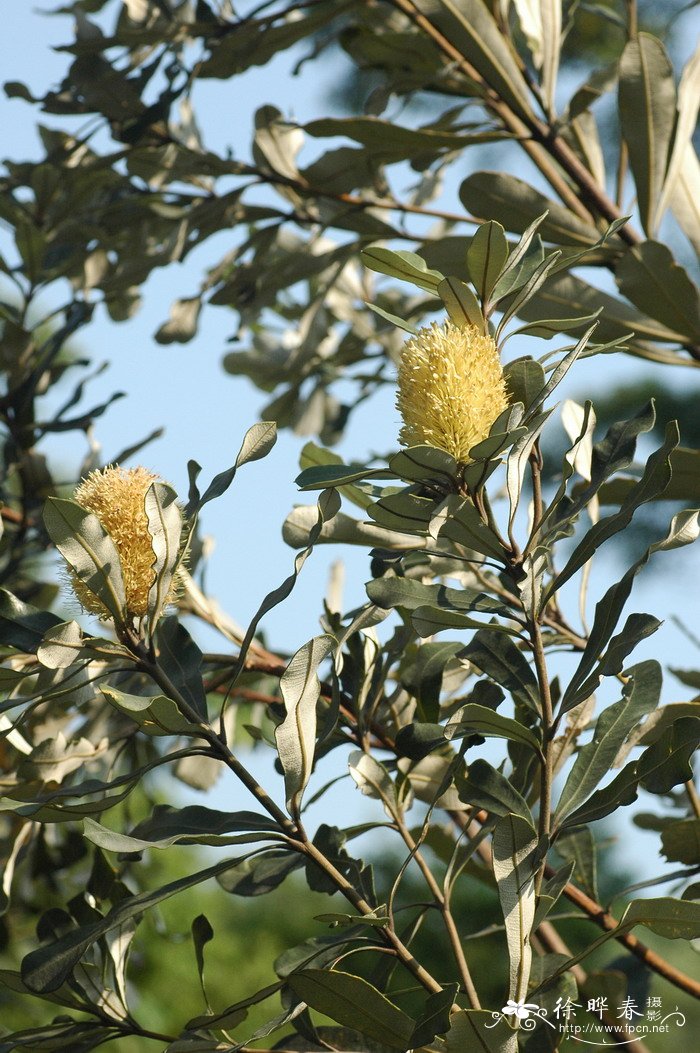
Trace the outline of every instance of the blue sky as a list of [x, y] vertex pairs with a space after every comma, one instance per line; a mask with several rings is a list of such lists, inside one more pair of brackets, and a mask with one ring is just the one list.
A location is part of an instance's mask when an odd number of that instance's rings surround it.
[[[167, 316], [171, 300], [195, 292], [204, 268], [231, 246], [226, 232], [191, 254], [184, 263], [155, 274], [145, 286], [143, 308], [130, 322], [115, 325], [99, 310], [94, 324], [80, 334], [77, 345], [97, 363], [109, 360], [110, 370], [96, 381], [87, 396], [96, 403], [118, 388], [129, 394], [97, 422], [96, 432], [106, 458], [160, 424], [167, 428], [164, 437], [145, 451], [141, 459], [186, 494], [186, 463], [191, 456], [203, 466], [203, 481], [232, 464], [242, 438], [267, 399], [245, 380], [227, 376], [220, 365], [234, 317], [222, 309], [204, 310], [198, 335], [189, 345], [158, 346], [152, 335]], [[201, 530], [217, 541], [206, 576], [212, 593], [240, 624], [247, 624], [266, 592], [280, 583], [291, 570], [294, 554], [280, 539], [281, 521], [299, 498], [294, 483], [303, 439], [282, 432], [277, 447], [266, 460], [244, 468], [225, 497], [206, 507]], [[246, 74], [234, 92], [217, 82], [202, 87], [200, 118], [206, 140], [219, 149], [228, 141], [247, 151], [254, 109], [263, 103], [276, 104], [285, 114], [306, 120], [324, 109], [317, 82], [310, 92], [307, 78], [290, 82], [284, 58]], [[360, 552], [319, 546], [305, 566], [292, 597], [264, 620], [269, 646], [292, 651], [318, 632], [319, 599], [325, 588], [331, 562], [341, 556], [346, 562], [345, 608], [364, 601], [363, 583], [369, 576], [367, 556]], [[22, 0], [7, 1], [0, 55], [4, 80], [23, 80], [37, 94], [61, 77], [68, 57], [50, 50], [70, 37], [67, 18], [45, 17]], [[697, 556], [668, 555], [662, 575], [641, 577], [630, 610], [648, 610], [661, 618], [678, 609], [691, 627], [698, 624], [698, 590], [688, 588], [688, 580], [697, 581]], [[385, 392], [356, 411], [339, 451], [348, 459], [362, 459], [368, 450], [392, 447], [399, 424], [391, 393]], [[19, 159], [37, 156], [38, 142], [34, 126], [40, 115], [23, 101], [0, 98], [4, 156]], [[565, 395], [599, 390], [603, 370], [610, 384], [656, 370], [623, 358], [582, 363]], [[661, 652], [672, 665], [700, 664], [668, 620], [657, 637], [640, 652], [640, 658]], [[350, 822], [366, 812], [355, 792], [348, 802], [346, 785], [330, 798], [321, 815], [326, 819], [340, 807]], [[72, 464], [81, 459], [85, 450], [73, 438], [51, 440], [54, 463]], [[592, 596], [605, 590], [614, 567], [602, 558], [592, 579]], [[696, 376], [679, 370], [673, 380], [697, 385]], [[523, 343], [510, 349], [510, 356], [530, 352], [533, 346]], [[666, 701], [681, 699], [671, 680], [666, 691]], [[268, 766], [259, 757], [253, 767]]]

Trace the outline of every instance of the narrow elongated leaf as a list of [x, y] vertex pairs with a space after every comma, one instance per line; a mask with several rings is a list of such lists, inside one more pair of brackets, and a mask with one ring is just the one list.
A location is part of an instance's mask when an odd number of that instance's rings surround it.
[[316, 734], [316, 706], [320, 693], [320, 682], [317, 671], [320, 664], [327, 657], [334, 645], [334, 639], [329, 636], [321, 636], [313, 639], [299, 649], [292, 658], [280, 681], [280, 687], [286, 710], [284, 721], [276, 728], [275, 735], [279, 757], [284, 773], [287, 807], [292, 814], [296, 814], [300, 805], [302, 793], [310, 777], [313, 766]]
[[175, 571], [180, 557], [183, 520], [174, 489], [166, 484], [155, 482], [149, 488], [145, 497], [145, 509], [154, 555], [153, 569], [155, 577], [148, 596], [149, 630], [152, 633], [169, 596]]
[[503, 738], [529, 746], [538, 753], [541, 745], [534, 733], [528, 728], [511, 718], [503, 716], [486, 707], [473, 703], [467, 703], [451, 717], [445, 728], [445, 736], [449, 739], [476, 732], [485, 736]]
[[475, 326], [481, 331], [485, 331], [485, 320], [477, 299], [474, 293], [466, 283], [454, 277], [447, 277], [438, 284], [438, 294], [442, 300], [453, 324], [461, 328], [471, 325]]
[[202, 652], [185, 627], [178, 620], [176, 616], [170, 616], [160, 621], [157, 634], [158, 661], [170, 679], [192, 709], [204, 722], [208, 720], [207, 704], [202, 678]]
[[481, 218], [496, 220], [508, 230], [523, 234], [534, 221], [539, 220], [537, 228], [542, 237], [553, 244], [590, 246], [599, 242], [600, 234], [596, 227], [587, 223], [562, 205], [546, 197], [519, 178], [503, 172], [483, 171], [471, 174], [461, 185], [459, 193], [461, 201], [472, 214]]
[[440, 272], [428, 268], [424, 260], [415, 253], [403, 251], [394, 251], [380, 247], [373, 246], [367, 249], [362, 250], [361, 256], [365, 265], [373, 270], [408, 282], [434, 294], [444, 277]]
[[509, 250], [503, 227], [500, 223], [491, 220], [478, 228], [472, 239], [467, 255], [467, 265], [470, 277], [483, 304], [487, 302], [499, 278], [508, 258]]
[[663, 188], [658, 200], [654, 221], [655, 228], [658, 226], [668, 206], [673, 202], [678, 183], [681, 178], [687, 153], [693, 151], [692, 138], [695, 131], [700, 105], [700, 46], [698, 46], [683, 70], [678, 88], [677, 120], [673, 138], [672, 149], [665, 176]]
[[151, 817], [138, 825], [127, 836], [111, 830], [88, 818], [83, 821], [85, 837], [109, 852], [140, 852], [147, 848], [164, 849], [176, 844], [228, 845], [275, 839], [279, 834], [279, 829], [273, 821], [249, 812], [226, 813], [200, 806], [190, 806], [180, 809], [165, 805], [156, 805]]
[[431, 16], [450, 41], [472, 64], [487, 84], [514, 108], [519, 115], [527, 117], [531, 112], [529, 91], [511, 50], [486, 3], [481, 0], [439, 0], [439, 4], [432, 7]]
[[485, 760], [478, 759], [469, 764], [466, 775], [457, 779], [458, 794], [462, 802], [476, 808], [483, 808], [494, 816], [500, 817], [511, 814], [522, 817], [534, 828], [534, 823], [529, 806], [521, 795], [504, 775]]
[[677, 422], [673, 421], [667, 425], [664, 444], [648, 459], [643, 476], [628, 493], [618, 512], [598, 521], [587, 533], [574, 551], [563, 569], [547, 590], [545, 600], [557, 590], [577, 572], [595, 553], [603, 543], [629, 525], [635, 512], [641, 505], [654, 500], [665, 491], [671, 479], [670, 455], [678, 444], [679, 435]]
[[176, 702], [162, 694], [154, 696], [140, 696], [129, 694], [111, 686], [104, 685], [101, 690], [109, 702], [139, 724], [144, 732], [150, 735], [164, 735], [183, 734], [196, 735], [201, 733], [201, 728], [192, 722], [178, 710]]
[[[411, 616], [411, 623], [420, 637], [425, 638], [432, 636], [448, 628], [459, 629], [482, 629], [485, 623], [463, 613], [429, 605], [424, 605], [416, 608]], [[509, 634], [515, 634], [516, 630], [506, 625], [494, 625], [493, 631]]]
[[525, 1001], [532, 959], [530, 936], [535, 914], [536, 900], [534, 882], [534, 875], [537, 865], [536, 860], [537, 838], [531, 825], [518, 815], [507, 815], [498, 821], [493, 832], [493, 866], [506, 929], [510, 968], [509, 999], [516, 1001]]
[[620, 60], [619, 107], [622, 132], [629, 152], [630, 164], [635, 180], [639, 211], [644, 229], [648, 236], [653, 237], [655, 212], [665, 179], [676, 114], [676, 98], [673, 68], [663, 44], [654, 36], [643, 32], [627, 44]]
[[96, 515], [87, 511], [75, 502], [56, 498], [49, 498], [44, 509], [44, 520], [49, 536], [77, 576], [100, 601], [119, 624], [123, 623], [126, 604], [124, 585], [118, 552], [112, 539], [103, 527]]
[[104, 918], [71, 931], [46, 946], [42, 946], [25, 957], [22, 963], [22, 978], [27, 987], [38, 993], [55, 991], [66, 981], [86, 950], [106, 933], [142, 915], [145, 911], [178, 893], [224, 873], [237, 865], [239, 860], [228, 859], [169, 883], [154, 891], [140, 893], [125, 900], [112, 909]]
[[562, 44], [561, 36], [562, 32], [562, 0], [539, 0], [542, 29], [542, 48], [541, 83], [543, 96], [548, 112], [553, 115], [555, 111], [555, 94]]
[[685, 269], [676, 261], [667, 246], [656, 241], [647, 241], [627, 252], [616, 269], [616, 279], [621, 292], [640, 309], [654, 303], [654, 317], [691, 340], [700, 340], [700, 293]]
[[471, 642], [464, 650], [462, 657], [466, 658], [483, 673], [510, 693], [515, 701], [537, 712], [540, 710], [539, 690], [536, 678], [525, 656], [509, 638], [488, 628], [477, 632]]
[[623, 741], [636, 723], [658, 705], [662, 679], [660, 665], [654, 661], [645, 661], [627, 671], [628, 680], [623, 689], [623, 698], [603, 711], [597, 721], [593, 741], [581, 749], [565, 783], [556, 809], [558, 822], [584, 802], [596, 788], [611, 766]]
[[450, 1028], [450, 1012], [454, 1004], [459, 985], [454, 983], [445, 985], [442, 991], [429, 995], [417, 1022], [411, 1040], [412, 1046], [416, 1048], [429, 1043], [435, 1036], [445, 1034]]
[[59, 617], [49, 612], [42, 611], [22, 601], [5, 589], [0, 589], [0, 644], [18, 649], [27, 653], [35, 651], [42, 642], [47, 631], [62, 624]]
[[286, 981], [296, 995], [310, 1006], [341, 1024], [351, 1027], [393, 1049], [402, 1050], [409, 1048], [417, 1022], [397, 1007], [367, 981], [355, 975], [334, 970], [304, 969], [290, 975]]
[[443, 607], [447, 610], [466, 611], [495, 614], [510, 618], [512, 611], [503, 602], [473, 588], [453, 589], [443, 585], [429, 585], [412, 578], [385, 577], [380, 579], [375, 579], [365, 584], [366, 592], [373, 604], [385, 609], [399, 608], [410, 610], [426, 605], [434, 607]]
[[700, 903], [693, 901], [665, 898], [635, 900], [631, 903], [619, 925], [627, 929], [642, 925], [658, 935], [668, 939], [694, 940], [700, 938]]

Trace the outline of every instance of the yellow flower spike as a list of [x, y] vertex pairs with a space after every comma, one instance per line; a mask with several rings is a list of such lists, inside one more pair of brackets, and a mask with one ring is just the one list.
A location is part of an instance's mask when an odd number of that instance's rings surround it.
[[[117, 466], [109, 466], [104, 469], [91, 472], [74, 491], [74, 500], [84, 509], [95, 514], [111, 537], [119, 556], [125, 592], [127, 614], [136, 617], [144, 616], [148, 610], [148, 596], [155, 577], [153, 566], [155, 558], [145, 510], [145, 499], [148, 489], [153, 483], [162, 481], [159, 477], [144, 467], [124, 468]], [[76, 596], [85, 610], [108, 619], [110, 614], [101, 602], [69, 568], [70, 581]], [[175, 595], [172, 588], [167, 602], [171, 602]]]
[[492, 424], [508, 405], [506, 386], [495, 341], [472, 325], [460, 327], [448, 322], [442, 325], [435, 323], [420, 330], [406, 342], [402, 351], [398, 374], [398, 390], [396, 404], [403, 420], [399, 440], [405, 446], [428, 445], [444, 450], [462, 463], [468, 462], [470, 449], [488, 436]]

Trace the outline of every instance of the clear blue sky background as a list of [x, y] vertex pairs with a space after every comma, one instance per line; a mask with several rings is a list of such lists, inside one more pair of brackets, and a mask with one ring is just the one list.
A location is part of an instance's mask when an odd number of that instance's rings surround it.
[[[96, 403], [118, 388], [129, 394], [96, 423], [106, 461], [129, 442], [164, 424], [166, 435], [141, 455], [144, 462], [186, 494], [186, 462], [193, 457], [203, 466], [203, 481], [232, 464], [245, 431], [256, 419], [266, 399], [247, 381], [225, 375], [220, 362], [235, 320], [225, 309], [204, 310], [198, 335], [189, 345], [157, 346], [152, 335], [165, 319], [172, 299], [194, 293], [204, 270], [230, 247], [237, 234], [224, 232], [190, 255], [185, 263], [154, 274], [145, 287], [143, 308], [131, 321], [116, 325], [100, 309], [92, 326], [79, 335], [78, 346], [96, 362], [109, 360], [110, 370], [92, 385], [88, 397]], [[280, 539], [281, 522], [299, 497], [293, 483], [303, 440], [284, 431], [268, 459], [244, 468], [225, 497], [206, 507], [201, 530], [217, 540], [207, 575], [210, 590], [240, 624], [247, 624], [266, 592], [280, 583], [290, 571], [294, 554]], [[324, 111], [323, 79], [306, 77], [290, 82], [287, 59], [281, 58], [264, 68], [251, 70], [233, 86], [214, 82], [199, 88], [198, 115], [207, 142], [217, 149], [232, 141], [237, 150], [248, 149], [254, 109], [265, 102], [277, 105], [285, 114], [304, 121]], [[2, 80], [23, 80], [37, 95], [60, 79], [70, 57], [50, 50], [70, 38], [70, 26], [66, 17], [45, 17], [23, 0], [6, 0], [0, 50]], [[362, 552], [319, 546], [305, 566], [292, 597], [264, 620], [269, 646], [292, 651], [319, 631], [320, 597], [326, 585], [330, 563], [341, 555], [347, 564], [345, 608], [363, 602], [369, 562]], [[667, 555], [663, 574], [641, 576], [630, 609], [648, 611], [665, 618], [676, 609], [691, 627], [698, 625], [698, 555]], [[390, 392], [385, 392], [356, 411], [339, 451], [348, 459], [360, 460], [370, 451], [393, 446], [399, 422]], [[35, 121], [55, 122], [22, 101], [0, 98], [3, 156], [18, 160], [39, 156]], [[610, 384], [645, 374], [659, 377], [658, 368], [623, 357], [581, 364], [564, 394], [595, 398], [603, 373]], [[661, 654], [671, 664], [691, 666], [700, 660], [668, 620], [657, 636], [639, 652], [639, 658]], [[366, 814], [366, 804], [344, 784], [316, 814], [327, 821], [351, 822]], [[55, 464], [74, 465], [85, 454], [74, 438], [52, 440], [50, 453]], [[592, 578], [592, 597], [603, 591], [616, 567], [602, 557]], [[645, 868], [654, 873], [656, 836], [635, 832], [638, 845], [649, 847]], [[678, 370], [673, 382], [698, 386], [695, 374]], [[269, 759], [259, 756], [251, 763], [268, 781]], [[532, 352], [533, 344], [513, 342], [509, 356]], [[682, 697], [669, 677], [665, 693], [666, 702]], [[220, 805], [230, 789], [219, 789]], [[326, 67], [327, 84], [335, 71]]]

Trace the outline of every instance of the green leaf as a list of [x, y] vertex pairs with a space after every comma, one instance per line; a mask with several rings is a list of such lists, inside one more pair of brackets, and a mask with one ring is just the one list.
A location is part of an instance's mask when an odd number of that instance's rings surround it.
[[416, 446], [405, 449], [390, 457], [388, 462], [390, 470], [399, 478], [412, 482], [439, 481], [449, 488], [453, 487], [458, 476], [458, 463], [451, 455], [440, 449], [430, 446]]
[[411, 1046], [415, 1048], [429, 1043], [437, 1035], [444, 1035], [450, 1028], [450, 1011], [454, 1004], [459, 985], [455, 983], [445, 985], [442, 991], [429, 995], [421, 1012], [411, 1039]]
[[370, 478], [383, 477], [390, 477], [390, 473], [383, 469], [373, 469], [364, 465], [348, 465], [328, 463], [311, 467], [303, 470], [295, 480], [301, 490], [322, 490], [330, 487], [339, 488], [350, 483]]
[[368, 1037], [383, 1043], [392, 1049], [403, 1050], [409, 1048], [417, 1022], [401, 1010], [364, 979], [348, 973], [318, 969], [304, 969], [290, 975], [287, 982], [296, 995], [310, 1006], [339, 1023], [354, 1028]]
[[394, 251], [380, 247], [374, 246], [362, 250], [361, 257], [364, 264], [370, 269], [410, 283], [433, 294], [437, 293], [438, 286], [444, 277], [440, 272], [428, 268], [424, 260], [415, 253], [406, 251]]
[[313, 767], [316, 736], [316, 707], [321, 687], [317, 672], [319, 666], [328, 655], [335, 645], [333, 638], [325, 635], [313, 639], [301, 647], [291, 659], [280, 681], [280, 688], [286, 712], [283, 722], [276, 727], [275, 735], [279, 758], [284, 774], [287, 807], [291, 814], [296, 814], [300, 806], [302, 793], [309, 780]]
[[483, 673], [510, 693], [515, 701], [538, 713], [540, 712], [539, 690], [536, 678], [525, 656], [509, 638], [490, 629], [483, 629], [476, 633], [473, 639], [463, 652], [462, 657], [468, 660]]
[[517, 1034], [511, 1030], [503, 1017], [494, 1025], [493, 1013], [485, 1010], [463, 1010], [453, 1015], [450, 1022], [450, 1029], [446, 1037], [447, 1053], [501, 1053], [517, 1053], [518, 1045]]
[[647, 559], [637, 562], [629, 569], [621, 580], [610, 588], [596, 606], [594, 619], [587, 643], [576, 670], [564, 693], [561, 704], [561, 713], [567, 712], [592, 694], [597, 688], [603, 676], [616, 675], [621, 671], [626, 657], [639, 641], [657, 629], [660, 623], [646, 615], [631, 615], [623, 631], [610, 648], [610, 654], [601, 659], [600, 655], [608, 645], [631, 591], [634, 578]]
[[533, 924], [533, 932], [537, 929], [557, 903], [564, 889], [571, 879], [575, 863], [571, 862], [562, 867], [553, 875], [543, 882], [538, 898], [537, 907]]
[[474, 66], [485, 82], [522, 117], [531, 117], [530, 93], [509, 45], [487, 5], [481, 0], [441, 0], [430, 11], [431, 18], [455, 48]]
[[506, 618], [512, 616], [512, 611], [501, 601], [484, 592], [471, 587], [455, 589], [439, 584], [429, 585], [412, 578], [385, 577], [368, 581], [365, 586], [368, 597], [376, 605], [384, 609], [400, 608], [411, 611], [425, 605], [457, 611], [472, 611], [499, 615]]
[[509, 230], [518, 233], [524, 233], [532, 222], [547, 214], [537, 228], [542, 237], [555, 244], [592, 246], [599, 241], [600, 233], [595, 226], [586, 222], [562, 205], [538, 192], [521, 179], [503, 172], [482, 171], [473, 173], [464, 180], [459, 191], [460, 200], [472, 214], [484, 219], [496, 220]]
[[546, 376], [541, 364], [531, 357], [521, 357], [507, 364], [504, 369], [504, 373], [508, 392], [513, 402], [522, 402], [527, 411], [545, 386], [546, 382]]
[[46, 631], [42, 642], [37, 649], [37, 657], [40, 663], [47, 668], [52, 669], [67, 668], [80, 658], [85, 656], [85, 651], [82, 631], [77, 622], [73, 621], [53, 626]]
[[644, 310], [653, 303], [653, 316], [691, 341], [700, 340], [700, 292], [683, 267], [675, 259], [667, 246], [655, 241], [646, 241], [627, 252], [616, 267], [616, 278], [619, 289], [637, 307]]
[[263, 421], [255, 424], [246, 432], [234, 465], [230, 468], [218, 473], [201, 496], [196, 485], [196, 479], [202, 468], [194, 461], [187, 462], [190, 479], [190, 488], [188, 504], [186, 511], [187, 517], [192, 517], [207, 503], [221, 496], [227, 491], [234, 479], [238, 468], [247, 463], [255, 461], [267, 456], [276, 443], [277, 433], [275, 422]]
[[431, 532], [434, 537], [445, 537], [452, 541], [491, 557], [502, 563], [504, 559], [504, 551], [498, 537], [483, 520], [470, 499], [451, 494], [447, 497], [434, 516], [431, 525]]
[[[448, 628], [467, 629], [481, 629], [485, 623], [465, 614], [440, 607], [425, 605], [416, 608], [411, 618], [411, 623], [417, 634], [422, 638], [430, 637]], [[492, 631], [509, 634], [513, 634], [517, 631], [506, 625], [494, 625]]]
[[558, 856], [564, 861], [574, 863], [573, 879], [579, 887], [589, 894], [593, 899], [598, 900], [597, 879], [597, 858], [596, 843], [591, 832], [587, 826], [564, 831], [556, 840], [555, 849]]
[[279, 829], [273, 821], [262, 815], [246, 811], [234, 812], [223, 812], [201, 806], [191, 806], [176, 808], [169, 805], [156, 805], [151, 816], [137, 825], [128, 835], [119, 834], [87, 818], [83, 822], [86, 838], [109, 852], [140, 852], [148, 848], [164, 849], [176, 844], [193, 844], [222, 845], [253, 842], [259, 840], [272, 840], [279, 835]]
[[95, 514], [86, 511], [75, 502], [56, 498], [49, 498], [44, 509], [44, 521], [49, 535], [59, 551], [78, 577], [106, 608], [117, 624], [124, 624], [126, 600], [119, 556], [113, 541]]
[[351, 752], [348, 758], [348, 766], [351, 777], [364, 795], [381, 800], [385, 805], [389, 813], [393, 815], [397, 809], [396, 789], [386, 768], [369, 754], [356, 750]]
[[344, 136], [361, 144], [374, 156], [404, 161], [410, 158], [457, 149], [479, 141], [488, 141], [495, 136], [493, 132], [475, 133], [442, 130], [438, 128], [407, 128], [373, 116], [344, 118], [324, 118], [306, 123], [302, 128], [314, 138], [323, 138]]
[[493, 868], [506, 929], [506, 934], [509, 956], [509, 999], [525, 1002], [532, 959], [530, 936], [535, 913], [536, 902], [534, 877], [537, 866], [537, 837], [530, 823], [518, 815], [507, 815], [499, 820], [493, 831]]
[[463, 737], [467, 734], [476, 732], [487, 737], [504, 738], [528, 746], [538, 753], [540, 752], [540, 742], [532, 731], [518, 721], [495, 712], [487, 707], [472, 703], [468, 703], [455, 713], [445, 727], [445, 736], [449, 739]]
[[159, 664], [193, 710], [204, 722], [208, 721], [207, 703], [202, 678], [202, 652], [187, 630], [178, 620], [177, 616], [170, 616], [161, 620], [158, 626], [156, 642]]
[[145, 497], [145, 509], [154, 555], [153, 569], [155, 577], [148, 594], [149, 632], [153, 632], [168, 599], [175, 571], [180, 558], [183, 523], [182, 513], [177, 503], [177, 495], [173, 488], [166, 484], [155, 482], [149, 488]]
[[672, 939], [694, 940], [700, 938], [700, 903], [690, 901], [666, 898], [636, 900], [631, 903], [619, 925], [627, 929], [642, 925], [663, 938]]
[[696, 865], [700, 863], [700, 818], [695, 817], [670, 823], [661, 831], [661, 852], [668, 862], [679, 862], [689, 865]]
[[[518, 309], [518, 316], [524, 320], [537, 322], [541, 319], [569, 318], [575, 315], [592, 315], [601, 310], [596, 336], [602, 342], [628, 338], [631, 333], [640, 341], [658, 341], [675, 344], [683, 339], [683, 333], [669, 328], [659, 320], [639, 311], [617, 298], [594, 287], [572, 274], [555, 272], [528, 302], [524, 302]], [[636, 343], [633, 349], [635, 354], [641, 354], [645, 349]], [[678, 361], [675, 351], [669, 360]]]
[[677, 423], [673, 421], [667, 425], [664, 444], [650, 456], [646, 464], [643, 476], [628, 493], [618, 512], [600, 520], [589, 530], [575, 549], [565, 566], [546, 591], [545, 601], [578, 571], [595, 553], [603, 543], [629, 525], [637, 509], [642, 505], [656, 499], [667, 487], [671, 479], [670, 455], [677, 445], [679, 436]]
[[304, 865], [304, 859], [285, 850], [268, 851], [249, 857], [242, 858], [235, 866], [217, 874], [217, 882], [228, 893], [248, 898], [267, 894], [278, 888], [291, 873]]
[[665, 179], [676, 116], [676, 96], [673, 68], [662, 42], [648, 33], [642, 32], [625, 46], [619, 65], [619, 109], [622, 133], [629, 152], [630, 165], [636, 184], [638, 205], [643, 227], [648, 236], [654, 236], [653, 224], [656, 207]]
[[[693, 502], [700, 502], [700, 451], [686, 448], [678, 447], [669, 454], [672, 473], [671, 480], [666, 490], [655, 500]], [[635, 484], [635, 479], [631, 477], [618, 477], [602, 485], [598, 493], [599, 501], [605, 505], [614, 504], [619, 505]], [[690, 517], [697, 516], [697, 510], [693, 509], [684, 514]]]
[[626, 674], [629, 678], [623, 689], [623, 698], [603, 711], [597, 719], [593, 741], [580, 750], [563, 788], [556, 810], [556, 819], [558, 823], [587, 799], [610, 768], [622, 743], [634, 725], [657, 706], [660, 696], [662, 676], [659, 664], [654, 661], [645, 661], [631, 668]]
[[499, 223], [492, 220], [479, 227], [473, 237], [467, 253], [467, 265], [470, 277], [483, 304], [487, 302], [499, 278], [508, 258], [509, 250], [503, 226]]
[[201, 734], [201, 728], [182, 715], [173, 700], [163, 695], [151, 696], [139, 696], [126, 693], [114, 687], [105, 685], [101, 689], [107, 700], [118, 709], [136, 721], [148, 735], [171, 735], [175, 734], [196, 735]]
[[471, 325], [476, 326], [481, 332], [485, 331], [486, 325], [482, 311], [476, 296], [469, 286], [458, 278], [446, 277], [439, 283], [437, 291], [444, 304], [452, 323], [461, 328]]
[[6, 589], [0, 589], [0, 645], [13, 647], [26, 653], [35, 652], [49, 630], [63, 624], [59, 617], [49, 612], [42, 611], [22, 601]]
[[476, 808], [483, 808], [492, 815], [500, 817], [510, 814], [522, 817], [534, 828], [534, 823], [530, 809], [525, 800], [505, 776], [485, 760], [478, 759], [469, 764], [466, 775], [458, 777], [456, 784], [460, 800], [464, 803]]
[[440, 715], [440, 697], [445, 667], [452, 661], [461, 649], [461, 644], [455, 641], [451, 642], [436, 641], [423, 644], [418, 651], [415, 669], [410, 686], [418, 701], [418, 715], [422, 720], [438, 722]]
[[88, 948], [104, 935], [140, 916], [147, 910], [178, 893], [224, 873], [237, 865], [237, 860], [228, 859], [167, 884], [154, 891], [144, 892], [128, 898], [112, 908], [106, 916], [98, 921], [78, 927], [52, 942], [33, 951], [24, 958], [21, 971], [23, 982], [33, 991], [39, 993], [55, 991], [68, 979], [72, 971]]

